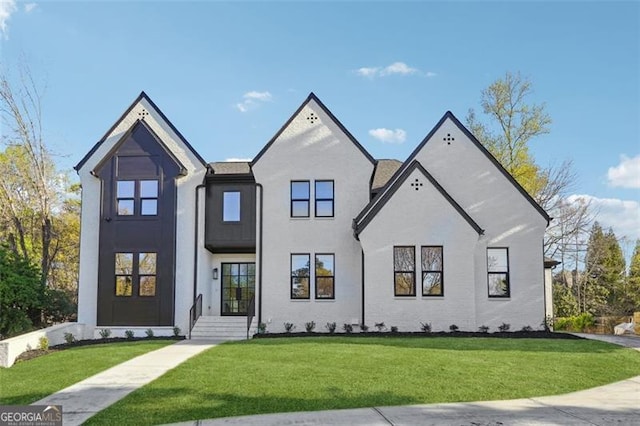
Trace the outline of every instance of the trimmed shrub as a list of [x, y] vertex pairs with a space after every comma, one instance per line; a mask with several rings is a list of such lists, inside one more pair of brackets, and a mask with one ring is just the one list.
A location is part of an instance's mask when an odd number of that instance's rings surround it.
[[390, 330], [392, 334], [393, 333], [398, 333], [398, 327], [396, 326], [391, 326]]
[[485, 325], [483, 325], [478, 328], [478, 330], [479, 332], [484, 333], [488, 333], [489, 329], [489, 327]]
[[47, 337], [45, 336], [41, 337], [39, 339], [38, 349], [45, 351], [47, 351], [49, 348], [49, 341]]
[[102, 339], [106, 339], [110, 337], [111, 335], [111, 330], [109, 329], [101, 329], [99, 333], [99, 334]]
[[173, 333], [174, 337], [179, 337], [181, 333], [181, 329], [179, 327], [175, 326], [174, 328], [173, 326]]
[[134, 337], [134, 332], [131, 330], [126, 330], [125, 333], [125, 337], [128, 339], [133, 339]]
[[432, 327], [431, 323], [426, 322], [424, 323], [421, 322], [421, 327], [420, 327], [422, 331], [426, 333], [430, 333], [432, 331]]
[[457, 325], [453, 324], [449, 326], [449, 330], [452, 332], [456, 332], [459, 331], [459, 327]]
[[293, 323], [285, 322], [284, 325], [285, 330], [287, 333], [291, 333], [296, 327]]
[[352, 333], [353, 329], [353, 326], [351, 324], [347, 323], [346, 323], [344, 324], [343, 325], [343, 330], [348, 334]]
[[502, 323], [498, 328], [500, 332], [505, 332], [509, 331], [510, 327], [510, 324], [506, 323]]
[[327, 323], [325, 326], [331, 335], [332, 334], [336, 331], [337, 326], [336, 322], [327, 322]]
[[312, 333], [316, 326], [316, 323], [313, 321], [309, 322], [306, 322], [305, 325], [305, 329], [307, 333]]
[[145, 333], [148, 338], [150, 338], [154, 337], [154, 333], [152, 329], [150, 328], [146, 330]]
[[381, 332], [386, 329], [385, 323], [383, 322], [379, 322], [381, 323], [375, 323], [375, 326], [378, 332]]
[[259, 323], [257, 328], [258, 334], [262, 334], [266, 333], [267, 325], [267, 324], [262, 322], [260, 323]]
[[75, 342], [76, 340], [73, 334], [68, 332], [65, 332], [64, 335], [64, 339], [67, 344], [70, 344]]

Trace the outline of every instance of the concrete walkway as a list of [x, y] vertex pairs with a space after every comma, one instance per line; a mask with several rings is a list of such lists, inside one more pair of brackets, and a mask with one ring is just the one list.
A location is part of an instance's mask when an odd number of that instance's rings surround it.
[[79, 425], [98, 412], [106, 408], [140, 387], [154, 380], [191, 357], [217, 345], [220, 341], [183, 340], [179, 342], [145, 354], [132, 359], [86, 379], [34, 403], [31, 405], [63, 405], [63, 422], [65, 426]]

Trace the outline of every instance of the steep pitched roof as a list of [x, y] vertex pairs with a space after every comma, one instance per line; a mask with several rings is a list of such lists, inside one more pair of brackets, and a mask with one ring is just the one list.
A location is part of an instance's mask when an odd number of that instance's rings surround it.
[[[423, 140], [414, 150], [396, 173], [389, 180], [385, 186], [372, 201], [369, 208], [373, 207], [377, 201], [385, 192], [388, 186], [392, 185], [409, 165], [414, 161], [417, 155], [443, 124], [449, 118], [477, 147], [494, 165], [521, 194], [542, 216], [548, 223], [552, 220], [545, 211], [499, 162], [465, 126], [457, 119], [451, 111], [447, 111], [443, 116]], [[358, 222], [360, 217], [366, 214], [367, 207], [366, 207], [355, 220]]]
[[248, 162], [230, 162], [217, 162], [209, 163], [210, 168], [214, 174], [223, 174], [227, 175], [244, 174], [251, 174], [250, 163]]
[[315, 101], [320, 107], [329, 117], [351, 141], [363, 154], [371, 163], [375, 165], [375, 160], [355, 138], [342, 124], [320, 100], [312, 91], [306, 99], [271, 139], [251, 161], [251, 166], [255, 165], [263, 155], [279, 137], [294, 119], [311, 100]]
[[161, 118], [171, 129], [178, 137], [180, 140], [193, 154], [202, 164], [203, 166], [207, 165], [206, 161], [202, 158], [164, 114], [148, 96], [143, 90], [138, 96], [121, 116], [104, 135], [79, 162], [74, 168], [77, 172], [104, 142], [114, 130], [127, 116], [136, 105], [143, 99], [145, 99]]
[[414, 170], [419, 170], [440, 193], [468, 223], [480, 236], [485, 232], [445, 190], [427, 170], [417, 160], [413, 160], [411, 164], [403, 170], [397, 178], [390, 185], [365, 207], [357, 219], [354, 219], [354, 232], [357, 237], [402, 185]]
[[401, 161], [393, 159], [378, 159], [376, 165], [371, 186], [371, 190], [375, 191], [379, 190], [385, 186], [386, 184], [400, 167], [404, 164]]

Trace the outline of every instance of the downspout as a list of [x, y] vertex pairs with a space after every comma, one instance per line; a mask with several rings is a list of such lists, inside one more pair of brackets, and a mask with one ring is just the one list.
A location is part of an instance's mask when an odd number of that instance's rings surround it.
[[259, 243], [258, 250], [259, 248], [258, 263], [259, 267], [258, 272], [258, 327], [262, 322], [262, 273], [263, 265], [262, 261], [263, 255], [263, 187], [261, 183], [256, 183], [256, 188], [260, 187], [259, 210]]
[[362, 312], [361, 325], [366, 324], [365, 321], [365, 258], [364, 251], [362, 248], [361, 253], [362, 253], [361, 266], [362, 288]]
[[197, 286], [198, 278], [197, 280], [198, 266], [198, 249], [199, 227], [199, 190], [207, 185], [203, 183], [196, 186], [195, 189], [195, 213], [194, 236], [194, 265], [193, 288], [193, 303], [197, 302], [196, 301], [197, 295]]

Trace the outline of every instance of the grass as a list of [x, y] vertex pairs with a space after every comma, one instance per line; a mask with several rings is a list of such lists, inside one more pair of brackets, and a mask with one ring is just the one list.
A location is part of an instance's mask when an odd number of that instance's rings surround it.
[[87, 424], [157, 424], [220, 417], [268, 413], [462, 401], [510, 399], [564, 393], [606, 384], [640, 374], [640, 353], [598, 341], [543, 339], [449, 338], [334, 338], [263, 339], [219, 345], [193, 358], [90, 419]]
[[9, 368], [0, 368], [0, 405], [18, 405], [29, 404], [120, 363], [175, 342], [175, 340], [142, 340], [138, 341], [100, 344], [77, 347], [54, 352], [26, 361], [20, 362]]

